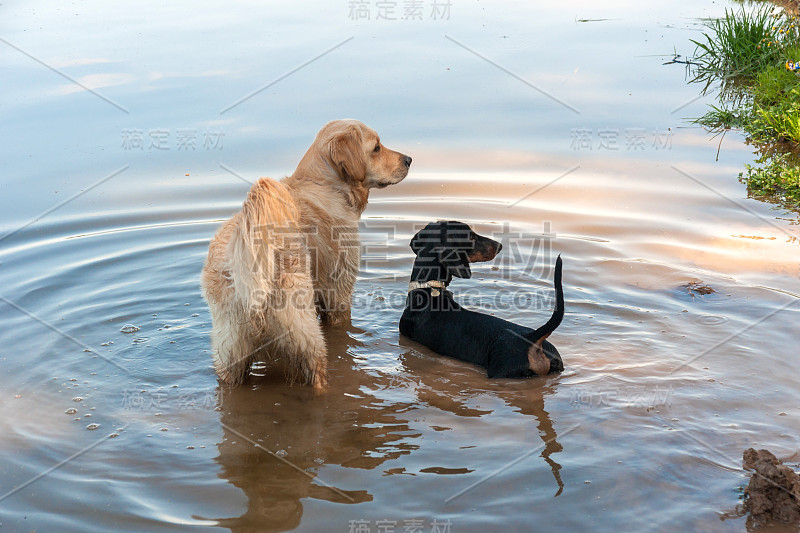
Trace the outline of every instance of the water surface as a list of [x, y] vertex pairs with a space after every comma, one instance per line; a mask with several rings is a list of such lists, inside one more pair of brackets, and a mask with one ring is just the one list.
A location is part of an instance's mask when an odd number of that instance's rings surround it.
[[[431, 18], [432, 2], [424, 2], [422, 20], [383, 19], [352, 19], [348, 3], [240, 3], [201, 7], [191, 3], [114, 5], [10, 2], [1, 5], [3, 142], [0, 162], [4, 217], [0, 221], [0, 388], [4, 416], [0, 420], [0, 523], [10, 531], [156, 531], [192, 529], [347, 531], [354, 527], [449, 527], [451, 531], [662, 530], [742, 531], [744, 518], [729, 518], [748, 479], [739, 461], [745, 447], [766, 447], [795, 465], [799, 462], [796, 324], [800, 318], [797, 215], [749, 198], [735, 177], [753, 156], [741, 138], [728, 134], [721, 145], [684, 119], [702, 114], [706, 103], [678, 65], [663, 66], [674, 50], [687, 55], [705, 17], [717, 16], [730, 4], [709, 2], [532, 4], [505, 2], [453, 2], [448, 18]], [[386, 145], [414, 157], [410, 176], [399, 185], [373, 193], [362, 221], [363, 259], [350, 328], [327, 330], [331, 389], [322, 395], [284, 384], [267, 368], [236, 391], [219, 390], [209, 355], [210, 316], [199, 292], [199, 276], [209, 240], [220, 223], [239, 208], [252, 179], [289, 174], [322, 124], [338, 117], [356, 117], [377, 129]], [[397, 329], [412, 260], [408, 242], [417, 229], [436, 218], [460, 219], [504, 243], [503, 253], [451, 287], [468, 305], [533, 327], [544, 321], [552, 309], [552, 263], [562, 253], [568, 316], [551, 339], [565, 358], [564, 374], [525, 381], [487, 380], [481, 370], [437, 355], [399, 336]]]

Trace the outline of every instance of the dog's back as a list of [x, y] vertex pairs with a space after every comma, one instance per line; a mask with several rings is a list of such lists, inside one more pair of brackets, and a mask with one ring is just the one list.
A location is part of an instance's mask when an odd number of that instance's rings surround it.
[[316, 324], [316, 312], [306, 244], [299, 234], [299, 213], [290, 190], [283, 183], [261, 177], [251, 188], [240, 212], [223, 225], [210, 243], [208, 256], [201, 278], [201, 285], [212, 314], [212, 344], [215, 348], [214, 367], [225, 382], [236, 383], [243, 379], [256, 353], [262, 350], [276, 357], [286, 357], [289, 364], [285, 366], [301, 374], [289, 378], [324, 385], [325, 365], [325, 343], [318, 328], [299, 328], [298, 324]]
[[251, 188], [240, 212], [225, 223], [210, 242], [208, 257], [202, 273], [201, 284], [205, 298], [216, 303], [225, 302], [248, 311], [248, 321], [264, 322], [263, 314], [254, 299], [271, 290], [277, 277], [277, 268], [274, 251], [276, 236], [282, 231], [287, 234], [297, 223], [298, 214], [292, 196], [283, 184], [268, 178], [260, 178]]

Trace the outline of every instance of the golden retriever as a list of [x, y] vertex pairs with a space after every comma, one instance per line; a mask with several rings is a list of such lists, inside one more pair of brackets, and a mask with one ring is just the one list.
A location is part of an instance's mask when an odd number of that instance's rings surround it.
[[327, 324], [349, 323], [352, 294], [359, 267], [360, 253], [358, 222], [367, 204], [370, 189], [395, 184], [406, 178], [412, 159], [408, 156], [384, 147], [375, 131], [356, 120], [335, 120], [323, 126], [291, 176], [279, 181], [261, 177], [251, 188], [241, 210], [221, 226], [211, 241], [201, 280], [203, 294], [210, 308], [213, 323], [211, 338], [214, 365], [221, 382], [231, 385], [242, 383], [258, 352], [270, 360], [282, 359], [290, 382], [297, 380], [319, 389], [326, 387], [327, 352], [318, 316]]

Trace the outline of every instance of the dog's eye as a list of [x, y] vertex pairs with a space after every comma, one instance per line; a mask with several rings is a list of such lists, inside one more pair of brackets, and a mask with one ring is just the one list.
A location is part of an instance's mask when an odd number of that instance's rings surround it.
[[373, 151], [375, 153], [379, 152], [381, 147], [380, 146], [379, 142], [375, 147]]

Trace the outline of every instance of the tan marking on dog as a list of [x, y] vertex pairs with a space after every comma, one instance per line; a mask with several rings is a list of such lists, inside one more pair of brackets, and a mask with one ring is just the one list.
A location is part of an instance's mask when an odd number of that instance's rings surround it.
[[549, 374], [551, 362], [545, 353], [542, 344], [547, 337], [546, 336], [539, 339], [537, 342], [533, 343], [529, 349], [527, 354], [529, 362], [529, 367], [536, 375], [543, 376]]

